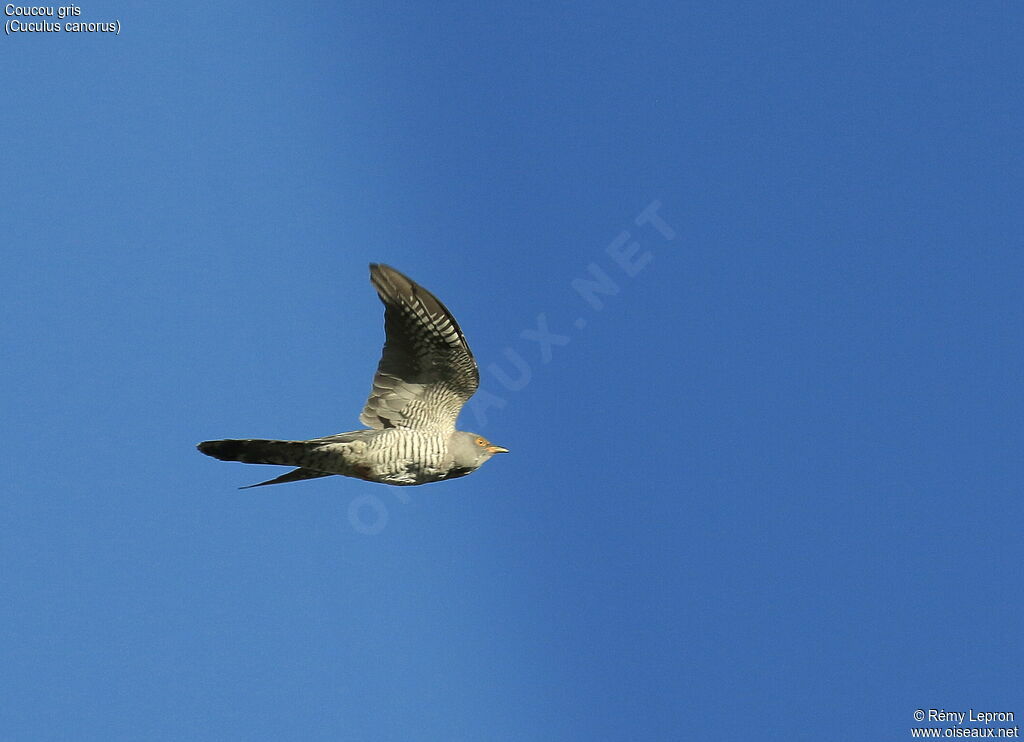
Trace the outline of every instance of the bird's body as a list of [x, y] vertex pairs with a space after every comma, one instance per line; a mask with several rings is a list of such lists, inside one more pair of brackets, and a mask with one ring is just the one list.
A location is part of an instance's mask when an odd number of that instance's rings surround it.
[[291, 441], [251, 439], [207, 441], [200, 444], [199, 450], [216, 458], [247, 463], [278, 464], [299, 467], [302, 474], [284, 482], [336, 474], [393, 485], [415, 485], [463, 476], [474, 470], [455, 461], [450, 441], [440, 434], [399, 428], [380, 430], [363, 430], [307, 441]]
[[478, 387], [479, 379], [476, 363], [454, 318], [437, 298], [394, 269], [381, 265], [371, 265], [371, 279], [384, 303], [387, 339], [369, 399], [359, 419], [370, 428], [304, 441], [237, 439], [206, 441], [198, 445], [200, 452], [222, 460], [294, 466], [298, 469], [254, 486], [303, 480], [336, 474], [392, 485], [415, 485], [459, 477], [473, 472], [494, 454], [507, 451], [476, 434], [455, 430], [455, 422], [461, 408]]

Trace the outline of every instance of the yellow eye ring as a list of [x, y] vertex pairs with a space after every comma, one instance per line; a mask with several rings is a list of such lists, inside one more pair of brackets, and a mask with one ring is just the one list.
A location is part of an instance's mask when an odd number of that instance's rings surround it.
[[481, 446], [485, 446], [488, 445], [487, 441], [482, 437], [477, 437], [475, 441], [477, 445]]

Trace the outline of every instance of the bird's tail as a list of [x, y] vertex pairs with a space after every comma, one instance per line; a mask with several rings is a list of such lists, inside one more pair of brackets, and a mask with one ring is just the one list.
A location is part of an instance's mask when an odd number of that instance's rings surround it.
[[223, 461], [237, 461], [246, 463], [300, 466], [308, 462], [310, 451], [309, 443], [301, 441], [292, 441], [257, 439], [228, 439], [200, 442], [197, 447], [200, 452]]

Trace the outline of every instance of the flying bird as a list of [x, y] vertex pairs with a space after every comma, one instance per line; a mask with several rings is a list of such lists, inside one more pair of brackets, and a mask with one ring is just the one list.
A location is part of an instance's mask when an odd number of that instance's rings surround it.
[[347, 476], [392, 485], [417, 485], [464, 476], [476, 470], [495, 454], [508, 451], [479, 435], [454, 429], [459, 412], [479, 386], [479, 370], [466, 340], [453, 315], [434, 295], [395, 269], [381, 264], [370, 264], [370, 279], [385, 307], [386, 340], [368, 399], [359, 418], [365, 429], [302, 441], [235, 439], [205, 441], [198, 444], [198, 451], [220, 460], [298, 467], [282, 476], [241, 489], [335, 475]]

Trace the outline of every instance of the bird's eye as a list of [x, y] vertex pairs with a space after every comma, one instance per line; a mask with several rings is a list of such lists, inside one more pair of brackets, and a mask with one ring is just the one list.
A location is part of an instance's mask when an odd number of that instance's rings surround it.
[[487, 442], [484, 438], [480, 437], [477, 437], [475, 441], [477, 445], [482, 446], [486, 446]]

